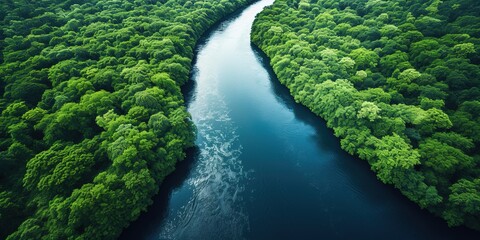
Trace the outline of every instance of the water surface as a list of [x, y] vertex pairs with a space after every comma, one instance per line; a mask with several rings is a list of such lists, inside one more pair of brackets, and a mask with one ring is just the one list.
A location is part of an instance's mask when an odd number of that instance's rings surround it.
[[350, 156], [341, 149], [338, 141], [322, 120], [294, 102], [287, 89], [278, 83], [268, 64], [268, 60], [250, 44], [250, 31], [255, 15], [268, 5], [272, 4], [273, 0], [265, 0], [253, 4], [238, 15], [216, 26], [197, 47], [197, 55], [191, 80], [186, 89], [188, 110], [198, 129], [197, 148], [189, 151], [187, 159], [179, 164], [176, 172], [167, 178], [153, 204], [141, 218], [124, 231], [121, 239], [459, 239], [480, 239], [479, 234], [464, 228], [449, 229], [443, 221], [420, 209], [391, 187], [381, 184], [365, 162]]

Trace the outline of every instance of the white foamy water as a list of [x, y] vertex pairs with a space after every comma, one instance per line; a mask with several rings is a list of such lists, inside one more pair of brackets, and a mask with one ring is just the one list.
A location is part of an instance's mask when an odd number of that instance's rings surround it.
[[[242, 148], [238, 141], [234, 125], [229, 117], [221, 97], [213, 92], [206, 96], [198, 99], [192, 106], [190, 110], [198, 129], [198, 138], [197, 143], [200, 151], [194, 177], [188, 179], [187, 183], [193, 192], [188, 202], [177, 211], [172, 219], [166, 223], [165, 227], [160, 236], [161, 239], [194, 239], [201, 238], [200, 233], [206, 236], [218, 236], [219, 239], [232, 238], [236, 239], [240, 238], [244, 229], [248, 227], [248, 218], [245, 214], [241, 205], [237, 202], [238, 194], [244, 190], [242, 183], [247, 176], [243, 169], [239, 158]], [[215, 112], [206, 112], [203, 110], [212, 110], [206, 106], [213, 103], [218, 105]], [[217, 228], [222, 225], [222, 229]], [[224, 229], [225, 225], [229, 229]]]

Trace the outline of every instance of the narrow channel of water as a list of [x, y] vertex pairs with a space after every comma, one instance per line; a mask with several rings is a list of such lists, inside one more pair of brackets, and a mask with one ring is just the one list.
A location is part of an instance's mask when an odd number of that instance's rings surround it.
[[286, 88], [279, 84], [271, 71], [266, 58], [250, 44], [250, 31], [255, 15], [268, 5], [272, 4], [274, 0], [263, 0], [252, 5], [237, 16], [225, 21], [212, 30], [197, 47], [197, 56], [187, 98], [188, 109], [198, 129], [197, 148], [190, 151], [187, 159], [179, 164], [176, 171], [166, 179], [152, 206], [122, 234], [120, 239], [335, 239], [480, 239], [479, 233], [463, 228], [451, 229], [441, 220], [422, 210], [404, 197], [396, 190], [379, 182], [366, 163], [347, 154], [340, 148], [339, 142], [321, 119], [293, 101]]

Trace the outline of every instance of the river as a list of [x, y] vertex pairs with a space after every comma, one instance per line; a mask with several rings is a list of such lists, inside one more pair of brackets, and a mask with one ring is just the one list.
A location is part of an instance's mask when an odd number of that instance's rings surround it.
[[154, 200], [154, 204], [122, 233], [121, 239], [330, 239], [480, 239], [478, 233], [465, 228], [449, 229], [444, 221], [421, 209], [407, 199], [391, 186], [384, 185], [377, 179], [366, 162], [348, 155], [340, 147], [339, 142], [321, 119], [302, 106], [294, 102], [287, 89], [278, 83], [264, 55], [250, 44], [250, 31], [255, 15], [268, 5], [272, 4], [274, 0], [264, 0], [254, 4], [214, 27], [197, 46], [197, 54], [191, 81], [185, 88], [188, 109], [198, 130], [196, 148], [189, 151], [187, 159], [179, 163], [175, 172], [166, 179]]

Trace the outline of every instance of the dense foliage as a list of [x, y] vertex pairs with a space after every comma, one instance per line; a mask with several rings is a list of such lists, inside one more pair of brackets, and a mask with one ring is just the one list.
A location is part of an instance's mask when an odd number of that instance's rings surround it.
[[174, 168], [176, 161], [184, 158], [184, 149], [194, 144], [194, 128], [184, 106], [180, 88], [188, 79], [194, 53], [193, 49], [200, 36], [214, 23], [239, 8], [248, 4], [252, 0], [208, 0], [198, 1], [176, 0], [71, 0], [67, 1], [53, 0], [34, 1], [20, 0], [5, 0], [0, 4], [0, 95], [0, 184], [0, 239], [32, 239], [113, 239], [151, 203], [151, 198], [158, 190], [158, 185]]
[[273, 5], [262, 12], [254, 23], [252, 41], [264, 51], [271, 60], [271, 64], [280, 81], [289, 88], [296, 101], [300, 102], [325, 119], [341, 142], [342, 148], [348, 152], [368, 161], [380, 180], [393, 185], [412, 201], [442, 217], [452, 226], [464, 224], [480, 231], [480, 3], [475, 0], [277, 0]]

